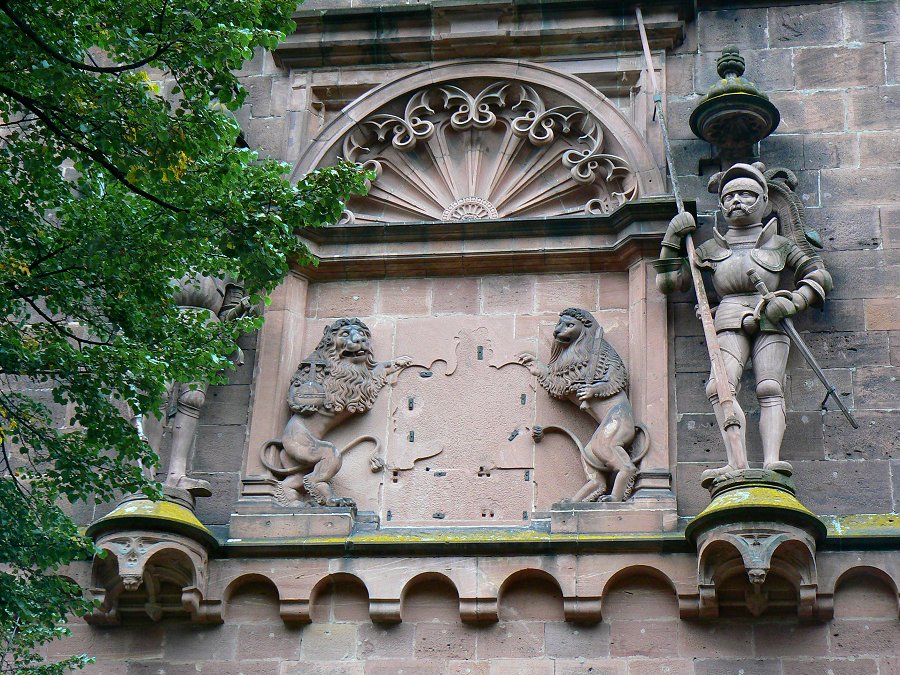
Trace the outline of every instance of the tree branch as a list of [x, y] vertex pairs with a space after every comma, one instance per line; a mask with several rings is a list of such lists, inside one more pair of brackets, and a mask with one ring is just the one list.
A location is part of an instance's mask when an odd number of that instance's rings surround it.
[[107, 74], [116, 74], [140, 68], [157, 59], [169, 49], [172, 43], [166, 43], [158, 46], [155, 52], [149, 56], [133, 63], [123, 65], [107, 67], [93, 66], [66, 56], [56, 51], [42, 39], [19, 17], [8, 7], [8, 0], [0, 0], [0, 11], [6, 14], [16, 27], [42, 50], [55, 59], [59, 61], [82, 71]]
[[184, 213], [187, 209], [172, 204], [146, 191], [129, 181], [124, 172], [116, 166], [98, 151], [89, 147], [68, 135], [53, 120], [34, 100], [0, 84], [0, 93], [8, 96], [33, 113], [53, 133], [96, 162], [104, 168], [117, 180], [134, 193], [162, 207], [175, 212]]

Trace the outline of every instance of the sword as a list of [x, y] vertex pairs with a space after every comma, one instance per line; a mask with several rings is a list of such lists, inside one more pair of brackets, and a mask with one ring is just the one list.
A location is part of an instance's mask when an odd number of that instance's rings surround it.
[[[789, 316], [780, 320], [777, 324], [785, 333], [827, 390], [826, 395], [821, 404], [821, 410], [827, 410], [826, 405], [828, 399], [832, 398], [854, 429], [858, 429], [859, 425], [850, 412], [839, 398], [834, 387], [829, 381], [815, 359], [808, 347], [803, 341]], [[763, 299], [760, 306], [765, 302], [777, 297], [777, 293], [770, 292], [763, 281], [755, 270], [751, 270], [746, 273]]]

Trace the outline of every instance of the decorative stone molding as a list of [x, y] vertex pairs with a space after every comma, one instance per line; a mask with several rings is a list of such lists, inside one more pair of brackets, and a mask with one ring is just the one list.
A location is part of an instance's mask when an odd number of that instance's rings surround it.
[[353, 199], [344, 220], [349, 223], [475, 219], [608, 213], [638, 196], [637, 180], [627, 160], [620, 156], [614, 140], [608, 140], [602, 122], [582, 105], [548, 90], [513, 79], [490, 80], [471, 78], [419, 89], [402, 102], [402, 113], [395, 100], [381, 111], [365, 118], [342, 140], [342, 157], [371, 169], [376, 176], [366, 197]]
[[147, 615], [155, 622], [167, 616], [189, 615], [195, 623], [221, 623], [221, 600], [207, 602], [209, 554], [217, 545], [217, 540], [193, 513], [194, 499], [187, 490], [165, 486], [163, 501], [153, 502], [140, 495], [131, 495], [123, 499], [111, 513], [89, 525], [87, 532], [106, 555], [95, 557], [91, 564], [89, 591], [99, 603], [94, 612], [85, 618], [92, 624], [118, 624], [124, 614]]
[[644, 136], [609, 99], [583, 80], [540, 64], [498, 59], [473, 59], [436, 64], [403, 75], [360, 96], [322, 129], [295, 166], [295, 178], [314, 168], [334, 163], [340, 157], [365, 163], [377, 173], [370, 196], [351, 201], [345, 223], [435, 221], [454, 216], [491, 214], [493, 206], [499, 218], [609, 212], [630, 199], [667, 193], [660, 167]]
[[[135, 530], [121, 533], [111, 533], [100, 537], [97, 542], [98, 547], [106, 552], [106, 558], [94, 559], [91, 593], [100, 603], [94, 613], [85, 618], [89, 623], [102, 624], [120, 623], [122, 612], [144, 613], [156, 622], [165, 616], [189, 613], [196, 623], [222, 622], [218, 611], [203, 601], [207, 583], [208, 554], [205, 547], [192, 539], [178, 534]], [[173, 591], [177, 592], [177, 599], [172, 595]]]
[[792, 479], [772, 471], [751, 469], [719, 476], [711, 485], [712, 503], [686, 527], [686, 536], [696, 542], [698, 559], [698, 602], [692, 606], [689, 615], [703, 618], [716, 617], [724, 603], [740, 606], [757, 617], [773, 605], [795, 606], [800, 619], [827, 619], [831, 611], [830, 597], [819, 604], [818, 578], [815, 549], [826, 538], [826, 526], [796, 499]]

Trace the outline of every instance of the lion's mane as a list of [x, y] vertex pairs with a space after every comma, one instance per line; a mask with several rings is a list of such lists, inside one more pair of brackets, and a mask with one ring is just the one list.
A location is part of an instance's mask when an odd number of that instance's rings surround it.
[[[606, 385], [598, 395], [603, 398], [610, 396], [625, 388], [627, 375], [624, 364], [618, 354], [603, 337], [602, 329], [597, 329], [597, 321], [589, 311], [576, 308], [569, 308], [560, 313], [560, 316], [569, 316], [579, 321], [583, 327], [582, 332], [574, 342], [567, 344], [554, 339], [546, 375], [538, 377], [540, 383], [554, 398], [566, 398], [568, 394], [576, 391], [580, 386], [593, 383], [601, 379], [607, 379]], [[601, 350], [593, 373], [588, 372], [595, 350]]]
[[[349, 325], [358, 326], [369, 340], [372, 334], [363, 322], [355, 318], [341, 318], [325, 328], [322, 338], [313, 352], [303, 363], [323, 363], [325, 368], [316, 371], [315, 381], [324, 387], [324, 402], [322, 407], [331, 412], [341, 412], [345, 410], [352, 413], [360, 413], [371, 409], [375, 402], [378, 393], [385, 383], [385, 378], [376, 373], [376, 361], [370, 347], [366, 354], [366, 360], [362, 363], [354, 363], [340, 354], [336, 344], [335, 337], [340, 329]], [[292, 380], [292, 385], [303, 384]]]

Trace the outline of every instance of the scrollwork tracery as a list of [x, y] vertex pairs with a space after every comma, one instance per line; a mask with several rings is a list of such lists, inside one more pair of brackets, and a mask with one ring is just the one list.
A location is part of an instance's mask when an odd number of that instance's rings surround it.
[[385, 111], [368, 116], [344, 136], [342, 155], [373, 170], [376, 176], [368, 196], [354, 201], [344, 222], [368, 222], [469, 219], [609, 213], [638, 195], [638, 183], [630, 163], [606, 140], [603, 124], [584, 107], [522, 82], [501, 79], [478, 87], [466, 82], [431, 86], [418, 90], [408, 98], [401, 115]]

